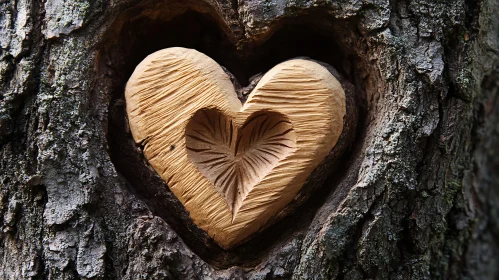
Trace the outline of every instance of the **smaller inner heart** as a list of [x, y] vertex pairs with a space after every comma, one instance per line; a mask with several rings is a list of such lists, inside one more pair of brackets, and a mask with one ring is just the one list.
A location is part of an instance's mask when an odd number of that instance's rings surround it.
[[296, 142], [296, 137], [291, 122], [282, 114], [271, 111], [258, 111], [249, 116], [241, 127], [237, 126], [233, 119], [227, 116], [217, 109], [207, 108], [197, 111], [189, 121], [186, 127], [186, 146], [188, 158], [196, 165], [198, 169], [213, 185], [218, 192], [223, 196], [232, 212], [233, 220], [248, 192], [256, 185], [282, 160], [294, 150]]

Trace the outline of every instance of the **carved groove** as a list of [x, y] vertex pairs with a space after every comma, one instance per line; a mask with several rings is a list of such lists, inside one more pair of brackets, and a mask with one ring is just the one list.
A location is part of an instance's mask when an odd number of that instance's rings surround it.
[[234, 121], [216, 109], [201, 109], [195, 113], [188, 123], [186, 129], [186, 146], [188, 158], [196, 165], [198, 169], [213, 185], [216, 189], [225, 199], [234, 217], [241, 206], [244, 199], [251, 189], [261, 181], [277, 164], [294, 150], [296, 137], [290, 121], [282, 114], [270, 111], [261, 111], [253, 113], [240, 128], [235, 127]]

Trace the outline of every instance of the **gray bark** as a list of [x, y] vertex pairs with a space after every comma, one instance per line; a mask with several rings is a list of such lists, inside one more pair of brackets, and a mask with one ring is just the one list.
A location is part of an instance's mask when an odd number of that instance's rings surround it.
[[[499, 2], [495, 0], [408, 1], [404, 0], [327, 1], [293, 0], [168, 0], [65, 1], [7, 0], [0, 3], [0, 279], [484, 279], [499, 279], [499, 82]], [[359, 115], [355, 137], [326, 180], [303, 205], [247, 243], [229, 251], [221, 250], [190, 222], [186, 212], [133, 148], [123, 112], [123, 88], [135, 65], [149, 53], [170, 46], [192, 47], [209, 54], [242, 82], [283, 60], [304, 55], [331, 64], [355, 86]]]

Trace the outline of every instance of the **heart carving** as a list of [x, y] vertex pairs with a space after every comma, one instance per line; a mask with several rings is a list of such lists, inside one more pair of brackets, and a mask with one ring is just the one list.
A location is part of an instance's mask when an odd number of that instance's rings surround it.
[[248, 192], [259, 182], [283, 159], [292, 152], [295, 146], [296, 137], [290, 121], [283, 115], [277, 112], [263, 111], [253, 113], [240, 128], [235, 127], [233, 120], [216, 109], [201, 109], [191, 118], [186, 128], [186, 145], [188, 158], [197, 165], [198, 170], [208, 179], [225, 199], [234, 218]]
[[228, 76], [217, 63], [205, 55], [194, 50], [182, 48], [169, 48], [151, 54], [138, 65], [127, 83], [125, 94], [130, 128], [134, 140], [143, 147], [144, 156], [188, 211], [193, 221], [223, 247], [230, 248], [257, 231], [294, 198], [312, 172], [323, 160], [335, 145], [342, 131], [345, 112], [345, 95], [340, 83], [325, 67], [313, 61], [302, 59], [294, 59], [279, 64], [266, 73], [249, 96], [247, 102], [242, 105]]

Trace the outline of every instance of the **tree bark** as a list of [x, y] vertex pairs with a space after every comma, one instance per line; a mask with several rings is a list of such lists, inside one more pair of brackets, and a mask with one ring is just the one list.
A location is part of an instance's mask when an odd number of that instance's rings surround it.
[[[495, 0], [412, 1], [400, 0], [333, 1], [235, 0], [62, 1], [0, 0], [0, 279], [497, 279], [499, 275], [499, 107], [499, 2]], [[252, 77], [287, 59], [303, 55], [332, 65], [354, 86], [358, 115], [355, 138], [330, 170], [328, 179], [314, 190], [301, 206], [248, 242], [228, 251], [221, 249], [189, 221], [188, 214], [134, 148], [124, 113], [124, 87], [135, 66], [148, 54], [173, 45], [198, 49], [224, 66], [245, 86]]]

